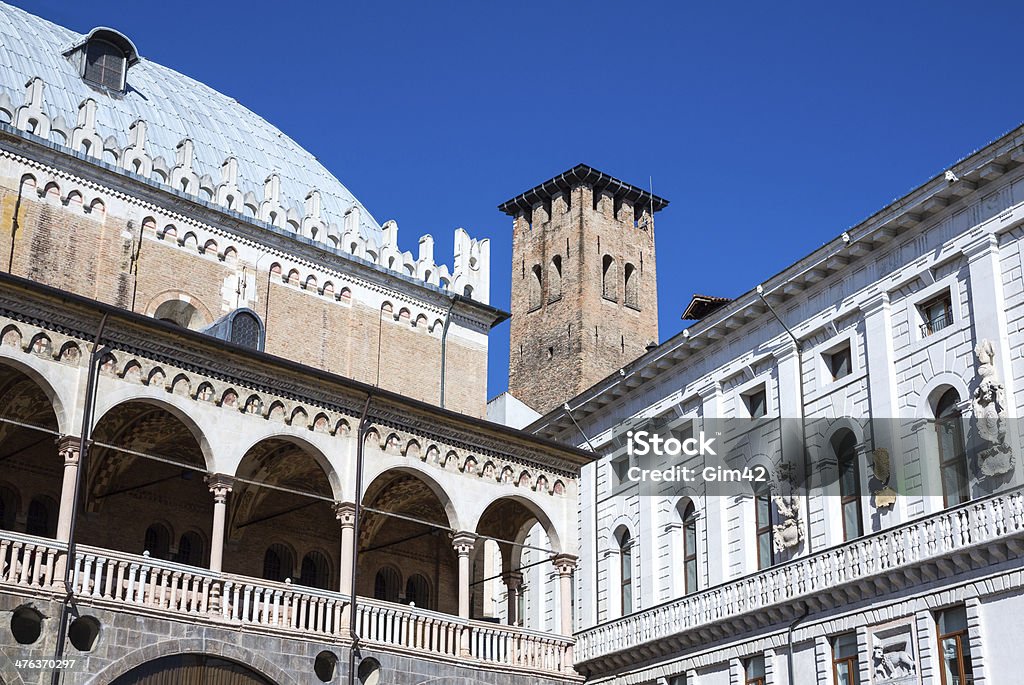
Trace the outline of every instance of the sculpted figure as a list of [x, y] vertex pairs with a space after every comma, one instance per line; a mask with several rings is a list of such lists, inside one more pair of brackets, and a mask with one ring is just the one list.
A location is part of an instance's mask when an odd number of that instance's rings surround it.
[[881, 682], [885, 682], [912, 675], [916, 673], [916, 664], [908, 652], [900, 649], [886, 650], [880, 645], [876, 645], [873, 650], [873, 656], [874, 678]]
[[995, 348], [990, 340], [983, 340], [974, 348], [978, 366], [979, 382], [973, 398], [974, 415], [979, 438], [984, 442], [978, 454], [978, 464], [982, 477], [998, 476], [1013, 470], [1014, 458], [1006, 442], [1006, 430], [1004, 416], [1005, 409], [1004, 388], [998, 380], [995, 364]]
[[799, 501], [796, 496], [788, 495], [774, 497], [774, 502], [779, 515], [779, 523], [773, 527], [773, 544], [776, 552], [780, 552], [797, 547], [802, 542], [802, 531], [799, 518]]

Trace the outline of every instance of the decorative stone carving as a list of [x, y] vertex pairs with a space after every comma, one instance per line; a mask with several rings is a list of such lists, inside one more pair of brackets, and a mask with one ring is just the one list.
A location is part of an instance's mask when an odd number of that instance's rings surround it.
[[1014, 457], [1006, 442], [1005, 409], [1004, 389], [998, 378], [995, 362], [995, 348], [991, 340], [982, 340], [974, 349], [978, 365], [979, 383], [973, 398], [973, 410], [979, 438], [982, 442], [978, 454], [978, 467], [982, 477], [995, 477], [1011, 472], [1014, 467]]
[[872, 660], [873, 678], [875, 683], [893, 683], [916, 682], [914, 677], [917, 672], [917, 666], [909, 646], [909, 640], [905, 638], [899, 638], [886, 644], [880, 643], [875, 645], [872, 652]]
[[875, 480], [881, 485], [872, 491], [875, 507], [881, 509], [891, 508], [895, 503], [897, 495], [896, 491], [890, 486], [891, 472], [891, 463], [888, 450], [884, 448], [877, 448], [872, 453], [872, 469]]
[[773, 543], [776, 552], [781, 552], [798, 547], [802, 541], [802, 529], [800, 524], [799, 507], [799, 499], [793, 495], [784, 495], [773, 498], [779, 517], [779, 522], [773, 527]]

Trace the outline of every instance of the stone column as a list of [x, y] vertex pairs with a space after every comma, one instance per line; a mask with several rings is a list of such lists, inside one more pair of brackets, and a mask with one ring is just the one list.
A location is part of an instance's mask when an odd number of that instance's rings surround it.
[[523, 577], [522, 573], [513, 571], [503, 575], [503, 581], [507, 589], [507, 605], [508, 625], [515, 626], [521, 624], [521, 618], [518, 614], [519, 600]]
[[74, 500], [79, 466], [80, 450], [80, 438], [69, 436], [63, 436], [58, 441], [58, 452], [64, 461], [64, 466], [59, 514], [57, 527], [56, 540], [64, 542], [68, 542], [70, 538], [71, 522], [74, 515]]
[[340, 569], [340, 592], [348, 595], [354, 594], [352, 569], [354, 550], [355, 504], [350, 502], [335, 502], [334, 508], [341, 530]]
[[460, 618], [466, 619], [470, 618], [470, 555], [475, 546], [476, 535], [469, 532], [457, 532], [452, 537], [452, 543], [458, 557], [458, 614]]
[[222, 567], [226, 518], [226, 504], [228, 495], [232, 489], [232, 478], [222, 474], [213, 474], [207, 477], [207, 482], [210, 491], [214, 497], [214, 510], [210, 556], [210, 571], [220, 572]]
[[553, 558], [553, 563], [559, 575], [560, 613], [560, 633], [570, 637], [573, 633], [573, 590], [572, 586], [573, 578], [573, 573], [577, 565], [578, 558], [572, 555], [560, 554]]

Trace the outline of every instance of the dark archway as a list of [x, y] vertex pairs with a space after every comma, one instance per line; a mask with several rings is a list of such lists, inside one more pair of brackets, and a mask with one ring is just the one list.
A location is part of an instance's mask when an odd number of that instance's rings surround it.
[[94, 446], [89, 453], [83, 517], [79, 521], [82, 543], [137, 554], [149, 551], [151, 557], [171, 561], [179, 561], [202, 567], [208, 564], [209, 550], [180, 549], [180, 542], [186, 530], [211, 531], [214, 500], [205, 482], [206, 462], [197, 436], [169, 407], [146, 400], [135, 400], [114, 406], [98, 420], [93, 431]]
[[[406, 604], [412, 601], [420, 608], [454, 614], [458, 613], [458, 575], [457, 558], [448, 534], [452, 526], [443, 503], [430, 485], [414, 472], [401, 470], [389, 470], [378, 476], [367, 489], [363, 500], [365, 507], [396, 514], [403, 518], [388, 516], [365, 510], [360, 525], [358, 595]], [[415, 597], [408, 597], [409, 578], [419, 577], [413, 586]], [[433, 591], [423, 592], [424, 585]]]
[[202, 654], [180, 654], [160, 658], [141, 665], [114, 680], [112, 685], [179, 685], [183, 683], [205, 683], [211, 685], [276, 685], [273, 681], [247, 666], [218, 657]]
[[270, 438], [258, 442], [247, 451], [235, 473], [239, 480], [233, 487], [227, 531], [227, 547], [224, 564], [224, 571], [277, 581], [290, 579], [293, 583], [338, 591], [341, 532], [333, 507], [334, 495], [326, 459], [307, 444], [284, 438]]
[[53, 538], [56, 530], [64, 462], [59, 456], [56, 441], [58, 422], [51, 400], [42, 387], [27, 375], [11, 367], [0, 363], [0, 472], [0, 528]]

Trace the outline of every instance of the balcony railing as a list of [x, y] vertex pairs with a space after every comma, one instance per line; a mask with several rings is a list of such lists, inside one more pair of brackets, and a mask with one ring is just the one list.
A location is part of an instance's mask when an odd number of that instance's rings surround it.
[[774, 605], [827, 591], [841, 585], [869, 578], [1007, 538], [1024, 535], [1024, 491], [1018, 490], [978, 500], [884, 531], [700, 592], [591, 628], [577, 635], [576, 652], [578, 664], [696, 629], [720, 621], [766, 609]]
[[[349, 640], [349, 597], [340, 593], [222, 573], [146, 557], [78, 545], [72, 572], [72, 586], [78, 601], [119, 610], [157, 611], [188, 620], [246, 627], [258, 631]], [[438, 657], [575, 677], [572, 667], [572, 638], [460, 618], [455, 616], [360, 597], [356, 605], [356, 630], [362, 643]], [[63, 594], [63, 561], [67, 554], [66, 543], [0, 530], [0, 589], [25, 594]]]

